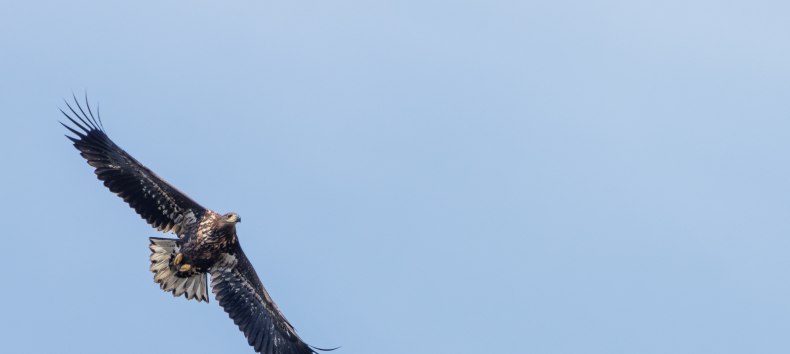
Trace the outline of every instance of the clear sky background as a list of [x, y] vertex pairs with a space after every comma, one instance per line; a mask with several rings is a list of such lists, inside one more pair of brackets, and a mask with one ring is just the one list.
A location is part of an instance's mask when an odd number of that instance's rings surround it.
[[790, 353], [790, 5], [785, 1], [302, 1], [4, 1], [0, 3], [0, 101], [2, 108], [0, 213], [3, 221], [0, 298], [0, 351], [4, 353], [252, 353], [241, 333], [215, 302], [200, 304], [162, 292], [151, 278], [147, 237], [160, 236], [99, 182], [66, 139], [59, 123], [62, 99], [88, 90], [92, 104], [99, 103], [107, 132], [120, 146], [205, 206], [220, 212], [237, 211], [245, 220], [239, 227], [241, 242], [275, 300], [306, 341], [319, 347], [343, 346], [337, 354], [466, 353], [615, 354]]

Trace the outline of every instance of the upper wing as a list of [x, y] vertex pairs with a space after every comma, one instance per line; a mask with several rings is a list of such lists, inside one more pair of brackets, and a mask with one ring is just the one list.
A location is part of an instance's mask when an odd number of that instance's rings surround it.
[[306, 354], [315, 353], [314, 349], [325, 350], [311, 347], [301, 340], [293, 327], [285, 318], [264, 288], [255, 271], [239, 246], [233, 254], [224, 254], [222, 259], [211, 270], [211, 286], [217, 300], [246, 337], [249, 343], [258, 353], [271, 354]]
[[152, 226], [163, 232], [171, 231], [181, 236], [185, 226], [200, 218], [205, 209], [152, 172], [119, 147], [105, 134], [100, 120], [95, 119], [86, 101], [87, 115], [75, 97], [75, 103], [79, 113], [66, 103], [73, 116], [61, 111], [79, 130], [62, 123], [65, 127], [78, 137], [67, 136], [90, 165], [94, 167], [98, 178], [103, 181], [105, 186], [118, 195]]

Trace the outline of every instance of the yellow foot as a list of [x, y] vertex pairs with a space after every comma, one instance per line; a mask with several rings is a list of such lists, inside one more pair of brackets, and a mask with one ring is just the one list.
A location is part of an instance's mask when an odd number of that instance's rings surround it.
[[183, 260], [183, 255], [182, 253], [178, 253], [175, 257], [174, 261], [173, 261], [175, 265], [179, 265]]
[[190, 264], [183, 264], [179, 269], [180, 272], [188, 272], [192, 268]]

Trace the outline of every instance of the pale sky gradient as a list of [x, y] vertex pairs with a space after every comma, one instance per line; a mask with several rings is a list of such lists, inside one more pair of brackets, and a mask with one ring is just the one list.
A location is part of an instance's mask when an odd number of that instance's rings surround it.
[[306, 341], [320, 347], [344, 346], [336, 354], [468, 353], [601, 354], [790, 353], [790, 4], [786, 1], [301, 1], [11, 1], [0, 2], [0, 98], [4, 136], [0, 141], [0, 213], [3, 217], [0, 352], [40, 354], [253, 353], [238, 329], [213, 300], [206, 306], [159, 291], [148, 269], [148, 237], [161, 236], [100, 184], [66, 139], [59, 123], [62, 99], [88, 90], [92, 103], [99, 103], [108, 134], [131, 154], [200, 203], [219, 212], [238, 211], [241, 242], [275, 300]]

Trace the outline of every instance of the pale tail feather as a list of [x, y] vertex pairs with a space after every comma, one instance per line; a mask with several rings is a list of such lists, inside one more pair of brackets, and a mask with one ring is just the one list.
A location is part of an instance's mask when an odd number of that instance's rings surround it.
[[167, 292], [171, 292], [176, 297], [183, 295], [188, 299], [194, 299], [201, 301], [209, 302], [207, 282], [207, 273], [194, 272], [191, 276], [185, 276], [177, 275], [178, 271], [172, 261], [179, 250], [176, 240], [159, 238], [150, 238], [151, 262], [150, 270], [154, 273], [154, 281], [160, 285], [161, 289]]

